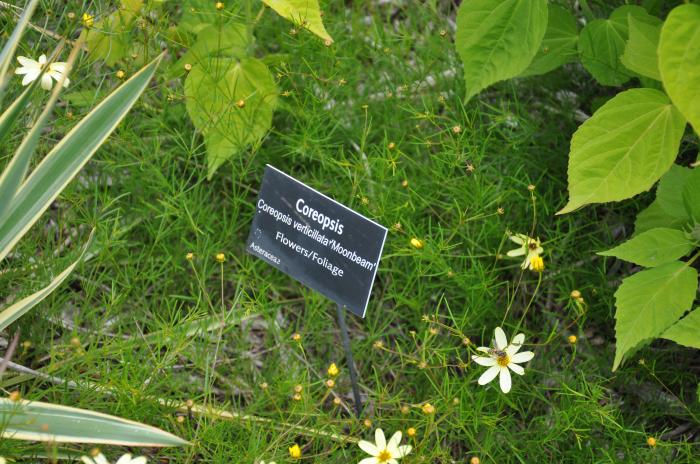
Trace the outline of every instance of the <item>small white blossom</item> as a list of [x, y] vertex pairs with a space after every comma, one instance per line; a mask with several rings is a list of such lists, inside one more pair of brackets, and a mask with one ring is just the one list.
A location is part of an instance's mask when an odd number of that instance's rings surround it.
[[399, 446], [402, 436], [402, 431], [396, 431], [387, 444], [383, 430], [379, 428], [375, 430], [375, 444], [362, 440], [358, 443], [359, 447], [371, 456], [360, 461], [359, 464], [398, 464], [397, 460], [404, 457], [410, 453], [413, 448], [409, 445]]
[[511, 241], [521, 246], [520, 247], [507, 252], [507, 255], [511, 257], [516, 257], [525, 255], [525, 258], [521, 265], [522, 269], [530, 268], [530, 270], [534, 270], [533, 265], [533, 258], [538, 257], [543, 253], [543, 248], [541, 247], [541, 243], [539, 239], [535, 239], [523, 234], [514, 234], [509, 237]]
[[501, 390], [505, 393], [509, 392], [512, 384], [509, 369], [519, 375], [524, 375], [525, 372], [523, 367], [518, 364], [530, 361], [534, 357], [534, 353], [530, 351], [520, 352], [519, 351], [524, 342], [525, 336], [523, 333], [518, 334], [512, 339], [510, 344], [507, 343], [507, 339], [505, 334], [501, 328], [497, 327], [494, 332], [494, 348], [484, 347], [477, 348], [478, 351], [486, 353], [489, 356], [472, 356], [472, 360], [478, 364], [489, 368], [482, 374], [478, 380], [479, 385], [484, 385], [488, 383], [498, 376]]
[[[132, 455], [127, 453], [123, 455], [117, 460], [115, 464], [147, 464], [147, 458], [143, 456], [132, 458]], [[99, 453], [93, 457], [82, 456], [81, 461], [85, 464], [110, 464], [106, 457], [100, 453]]]
[[[21, 85], [25, 86], [36, 80], [46, 66], [47, 62], [46, 56], [42, 54], [38, 61], [22, 56], [16, 58], [22, 66], [15, 70], [15, 74], [24, 75]], [[51, 90], [53, 84], [53, 80], [59, 81], [66, 72], [67, 64], [64, 62], [54, 62], [49, 64], [41, 78], [41, 86], [46, 90]], [[67, 76], [63, 82], [63, 86], [67, 87], [69, 83]]]

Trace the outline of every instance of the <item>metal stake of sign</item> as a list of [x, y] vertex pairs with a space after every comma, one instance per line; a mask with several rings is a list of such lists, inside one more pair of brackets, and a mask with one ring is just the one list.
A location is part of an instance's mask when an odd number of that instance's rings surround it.
[[343, 341], [343, 344], [348, 364], [352, 386], [356, 414], [358, 418], [361, 416], [362, 405], [361, 401], [358, 381], [351, 350], [348, 329], [345, 320], [344, 313], [344, 309], [341, 305], [337, 305], [337, 315]]

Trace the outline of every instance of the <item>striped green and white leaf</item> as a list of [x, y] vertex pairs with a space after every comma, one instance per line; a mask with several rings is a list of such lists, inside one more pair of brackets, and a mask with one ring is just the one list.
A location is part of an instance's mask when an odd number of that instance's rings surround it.
[[94, 228], [87, 242], [84, 246], [78, 258], [69, 266], [51, 281], [47, 286], [36, 292], [14, 303], [0, 312], [0, 332], [2, 331], [15, 321], [25, 314], [48, 296], [61, 284], [82, 260], [92, 243], [94, 235]]
[[56, 145], [22, 184], [13, 199], [0, 225], [0, 261], [4, 259], [10, 251], [88, 161], [126, 115], [148, 84], [161, 60], [162, 55], [143, 68], [111, 94], [96, 107]]
[[101, 413], [42, 402], [30, 402], [25, 400], [13, 401], [8, 398], [0, 398], [0, 437], [4, 438], [59, 443], [84, 443], [132, 446], [162, 447], [187, 445], [188, 442], [170, 433], [148, 425]]

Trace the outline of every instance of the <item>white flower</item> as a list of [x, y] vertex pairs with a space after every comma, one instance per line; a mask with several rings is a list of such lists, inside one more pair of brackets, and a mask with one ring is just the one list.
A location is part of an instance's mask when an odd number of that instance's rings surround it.
[[399, 446], [402, 436], [402, 431], [396, 431], [387, 444], [382, 428], [375, 429], [375, 445], [367, 441], [361, 440], [358, 444], [361, 449], [372, 456], [364, 459], [358, 464], [398, 464], [397, 460], [409, 454], [413, 448], [409, 445]]
[[[143, 456], [132, 458], [132, 454], [125, 454], [117, 460], [115, 464], [147, 464], [147, 458]], [[110, 464], [108, 460], [100, 453], [99, 453], [93, 457], [82, 456], [81, 461], [86, 464]]]
[[6, 464], [6, 460], [5, 458], [0, 456], [0, 464]]
[[509, 369], [519, 375], [524, 375], [524, 371], [523, 367], [517, 364], [528, 362], [534, 357], [534, 353], [530, 351], [517, 353], [523, 344], [525, 337], [523, 333], [518, 334], [511, 340], [511, 344], [506, 343], [508, 342], [505, 334], [499, 326], [495, 330], [494, 348], [484, 347], [477, 348], [477, 350], [488, 354], [488, 356], [472, 356], [472, 359], [478, 364], [489, 367], [480, 377], [478, 380], [479, 385], [485, 385], [491, 381], [500, 374], [499, 382], [501, 390], [505, 393], [509, 392], [511, 388], [511, 378]]
[[539, 257], [543, 252], [543, 248], [541, 247], [541, 243], [539, 239], [535, 239], [523, 234], [514, 234], [509, 237], [511, 241], [512, 241], [521, 246], [520, 247], [507, 252], [507, 255], [511, 257], [516, 257], [525, 255], [525, 259], [521, 265], [522, 269], [530, 268], [530, 270], [534, 270], [532, 264], [532, 259], [535, 257]]
[[[46, 56], [42, 54], [38, 61], [22, 56], [16, 58], [22, 66], [15, 70], [15, 74], [24, 75], [21, 85], [26, 86], [38, 78], [43, 68], [45, 68], [47, 60]], [[55, 62], [48, 65], [48, 69], [44, 73], [41, 78], [41, 86], [46, 90], [51, 90], [53, 83], [52, 78], [58, 82], [65, 74], [67, 66], [65, 62]], [[63, 82], [63, 86], [67, 87], [69, 83], [67, 76]]]

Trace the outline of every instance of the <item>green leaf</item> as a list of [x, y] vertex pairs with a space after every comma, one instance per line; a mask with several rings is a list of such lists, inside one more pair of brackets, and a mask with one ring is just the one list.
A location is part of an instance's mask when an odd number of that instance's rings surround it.
[[691, 169], [674, 164], [661, 178], [656, 191], [656, 199], [644, 210], [638, 214], [635, 224], [635, 235], [656, 227], [664, 227], [676, 229], [681, 229], [688, 223], [689, 217], [684, 207], [682, 196], [683, 189], [690, 175]]
[[675, 342], [682, 345], [700, 349], [700, 309], [696, 308], [694, 310], [663, 332], [661, 337]]
[[682, 199], [687, 215], [694, 224], [700, 224], [700, 169], [696, 167], [697, 168], [692, 169], [682, 189]]
[[249, 38], [246, 26], [243, 24], [233, 22], [229, 22], [221, 25], [207, 25], [202, 27], [197, 36], [197, 40], [181, 58], [173, 65], [173, 72], [170, 74], [180, 74], [184, 72], [185, 64], [196, 65], [200, 64], [210, 57], [232, 57], [241, 59], [246, 56], [249, 43]]
[[38, 3], [38, 0], [29, 0], [12, 33], [0, 52], [0, 103], [2, 103], [5, 87], [7, 82], [6, 75], [8, 69], [12, 61], [21, 37]]
[[612, 256], [646, 267], [655, 267], [678, 259], [686, 255], [694, 248], [694, 244], [688, 239], [687, 234], [679, 230], [668, 228], [655, 228], [638, 235], [618, 246], [609, 250], [597, 253], [603, 256]]
[[221, 58], [212, 58], [202, 64], [193, 67], [185, 82], [186, 108], [195, 126], [203, 132], [208, 152], [208, 175], [209, 179], [223, 162], [251, 145], [259, 143], [270, 128], [278, 92], [274, 79], [267, 67], [261, 61], [251, 58], [239, 61]]
[[632, 89], [620, 93], [606, 103], [589, 119], [580, 126], [572, 137], [568, 172], [570, 201], [558, 214], [570, 212], [586, 204], [623, 200], [647, 190], [670, 168], [677, 154], [685, 124], [682, 116], [662, 92], [651, 89]]
[[515, 77], [527, 69], [538, 51], [547, 27], [547, 0], [466, 0], [460, 5], [457, 18], [456, 47], [464, 66], [464, 76], [466, 83], [466, 99], [468, 100], [485, 88], [499, 81]]
[[125, 419], [101, 413], [43, 402], [13, 401], [8, 398], [0, 398], [0, 417], [3, 428], [0, 436], [4, 438], [60, 443], [87, 443], [132, 446], [162, 447], [188, 445], [186, 441], [174, 435], [154, 427]]
[[661, 80], [661, 76], [659, 71], [657, 50], [661, 31], [662, 20], [648, 14], [648, 20], [644, 20], [631, 15], [628, 17], [629, 23], [629, 38], [626, 44], [624, 53], [620, 58], [623, 65], [635, 73], [657, 80]]
[[577, 57], [578, 30], [575, 17], [568, 10], [560, 6], [549, 3], [548, 8], [548, 18], [546, 31], [537, 53], [527, 69], [520, 75], [529, 76], [547, 73], [569, 62], [574, 61]]
[[94, 234], [94, 228], [87, 242], [84, 246], [78, 258], [69, 266], [57, 276], [44, 288], [14, 303], [0, 312], [0, 332], [2, 331], [15, 321], [25, 314], [48, 296], [70, 275], [77, 265], [81, 262], [92, 242]]
[[113, 66], [128, 54], [132, 43], [130, 35], [133, 23], [143, 5], [143, 0], [121, 0], [119, 8], [113, 13], [94, 23], [93, 27], [84, 31], [85, 41], [91, 57], [102, 60], [109, 66]]
[[658, 51], [659, 55], [659, 68], [663, 84], [673, 103], [691, 124], [696, 133], [700, 134], [700, 45], [700, 5], [686, 4], [674, 8], [668, 16], [662, 28]]
[[322, 21], [321, 12], [319, 5], [318, 0], [261, 0], [267, 5], [281, 16], [297, 25], [301, 26], [328, 42], [332, 43], [333, 39], [327, 32]]
[[37, 220], [91, 157], [126, 115], [146, 87], [162, 59], [162, 55], [138, 72], [111, 94], [96, 107], [61, 140], [46, 156], [21, 186], [0, 225], [0, 262], [4, 259], [12, 248]]
[[615, 294], [616, 302], [616, 352], [613, 368], [614, 372], [625, 357], [643, 345], [658, 337], [677, 320], [684, 312], [689, 310], [694, 300], [698, 284], [698, 275], [695, 269], [682, 262], [675, 261], [650, 269], [641, 271], [625, 279]]
[[622, 64], [620, 58], [624, 52], [628, 34], [628, 16], [648, 16], [645, 10], [639, 6], [625, 5], [618, 8], [611, 14], [609, 19], [596, 19], [588, 23], [581, 31], [579, 39], [579, 50], [581, 54], [581, 63], [601, 85], [620, 86], [632, 77]]

